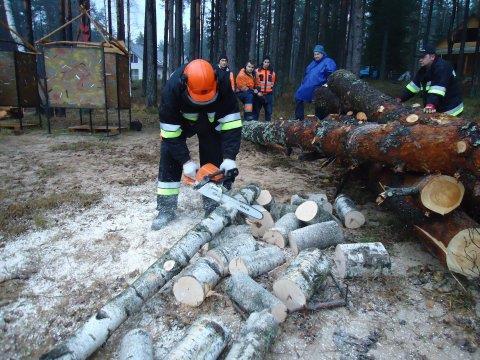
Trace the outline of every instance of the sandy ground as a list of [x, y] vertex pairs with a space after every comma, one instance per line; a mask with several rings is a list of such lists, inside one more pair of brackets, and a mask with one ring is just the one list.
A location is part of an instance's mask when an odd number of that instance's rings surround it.
[[[203, 214], [199, 195], [190, 189], [182, 188], [177, 221], [162, 231], [152, 232], [149, 225], [155, 214], [155, 185], [159, 152], [159, 140], [157, 130], [137, 132], [107, 139], [95, 136], [68, 134], [47, 135], [37, 130], [20, 136], [0, 134], [0, 206], [2, 213], [0, 242], [0, 357], [7, 359], [36, 358], [72, 333], [105, 302], [132, 282], [160, 255], [200, 220]], [[393, 216], [373, 204], [374, 197], [363, 189], [360, 183], [350, 183], [347, 188], [367, 217], [367, 224], [359, 230], [346, 232], [348, 241], [382, 241], [392, 256], [392, 275], [372, 280], [349, 281], [351, 294], [348, 308], [289, 314], [269, 355], [269, 359], [478, 359], [480, 339], [479, 309], [474, 308], [479, 296], [470, 285], [466, 293], [447, 271], [418, 244]], [[220, 319], [231, 331], [234, 339], [243, 322], [220, 287], [198, 308], [188, 308], [177, 304], [168, 285], [145, 304], [141, 312], [130, 317], [92, 358], [116, 358], [121, 337], [131, 328], [140, 327], [150, 331], [154, 341], [156, 358], [163, 358], [184, 335], [189, 324], [202, 315], [210, 315]], [[266, 150], [244, 142], [238, 160], [240, 174], [235, 188], [253, 181], [271, 191], [278, 201], [287, 201], [292, 194], [324, 191], [331, 197], [341, 175], [331, 166], [319, 171], [320, 161], [308, 163], [298, 162], [296, 153], [289, 159], [277, 150]], [[261, 283], [271, 290], [272, 282], [284, 270], [283, 266], [260, 278]], [[192, 140], [189, 145], [193, 155], [197, 156], [196, 142]]]

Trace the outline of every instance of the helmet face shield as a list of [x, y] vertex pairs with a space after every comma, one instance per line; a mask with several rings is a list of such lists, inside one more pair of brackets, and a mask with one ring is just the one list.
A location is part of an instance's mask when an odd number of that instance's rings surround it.
[[184, 70], [184, 75], [186, 78], [186, 91], [188, 99], [194, 104], [199, 105], [206, 105], [215, 101], [218, 93], [216, 74], [211, 64], [204, 60], [200, 59], [196, 59], [189, 63]]

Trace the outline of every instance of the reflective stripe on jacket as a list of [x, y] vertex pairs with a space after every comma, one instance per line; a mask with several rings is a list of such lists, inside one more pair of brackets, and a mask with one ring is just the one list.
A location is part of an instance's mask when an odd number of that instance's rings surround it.
[[256, 70], [255, 79], [255, 86], [260, 92], [265, 93], [267, 94], [272, 92], [276, 80], [276, 76], [275, 72], [268, 69], [266, 69], [260, 68]]

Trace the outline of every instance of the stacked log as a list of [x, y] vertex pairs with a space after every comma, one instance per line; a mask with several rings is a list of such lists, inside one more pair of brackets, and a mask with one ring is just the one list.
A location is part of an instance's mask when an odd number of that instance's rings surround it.
[[289, 243], [294, 254], [298, 254], [303, 250], [309, 248], [314, 248], [323, 249], [342, 243], [344, 239], [343, 231], [336, 221], [327, 221], [300, 228], [289, 233]]
[[365, 222], [365, 218], [363, 214], [359, 211], [357, 209], [352, 199], [347, 196], [341, 193], [335, 200], [334, 205], [335, 211], [343, 223], [346, 228], [355, 229], [361, 227]]
[[[41, 356], [41, 359], [57, 359], [65, 355], [77, 359], [85, 359], [101, 346], [110, 336], [129, 316], [138, 312], [144, 303], [185, 267], [202, 246], [211, 240], [236, 218], [238, 211], [231, 207], [219, 206], [207, 217], [198, 224], [177, 242], [142, 274], [136, 281], [114, 298], [107, 302], [96, 314], [91, 317], [69, 338], [62, 344], [57, 346], [47, 353]], [[235, 198], [241, 201], [251, 204], [257, 197], [260, 191], [257, 186], [249, 185], [239, 191]]]
[[301, 227], [301, 222], [294, 213], [288, 213], [283, 216], [276, 222], [272, 228], [266, 231], [263, 237], [263, 241], [277, 246], [281, 248], [285, 248], [288, 243], [288, 235], [293, 231]]
[[183, 338], [165, 358], [171, 360], [200, 359], [217, 359], [225, 347], [229, 339], [229, 334], [227, 329], [219, 322], [208, 318], [202, 318], [192, 324]]
[[149, 333], [141, 329], [133, 329], [126, 334], [123, 338], [121, 342], [119, 354], [119, 360], [153, 360], [153, 346], [151, 337]]
[[253, 278], [270, 271], [281, 265], [285, 262], [285, 256], [282, 250], [277, 247], [269, 246], [254, 252], [234, 258], [229, 265], [230, 274], [243, 273]]
[[366, 277], [383, 275], [389, 273], [391, 267], [391, 263], [389, 255], [382, 243], [377, 242], [375, 243], [365, 243], [343, 244], [337, 245], [335, 252], [335, 262], [338, 274], [341, 278], [347, 278]]

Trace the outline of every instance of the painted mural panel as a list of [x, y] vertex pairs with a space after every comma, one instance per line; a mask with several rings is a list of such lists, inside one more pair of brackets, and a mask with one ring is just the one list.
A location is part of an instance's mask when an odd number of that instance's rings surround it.
[[102, 48], [63, 47], [45, 47], [45, 65], [47, 77], [47, 84], [50, 106], [58, 107], [83, 108], [104, 108], [105, 104], [105, 92], [103, 79]]
[[18, 106], [17, 99], [17, 90], [15, 74], [14, 52], [10, 51], [0, 51], [0, 106]]

